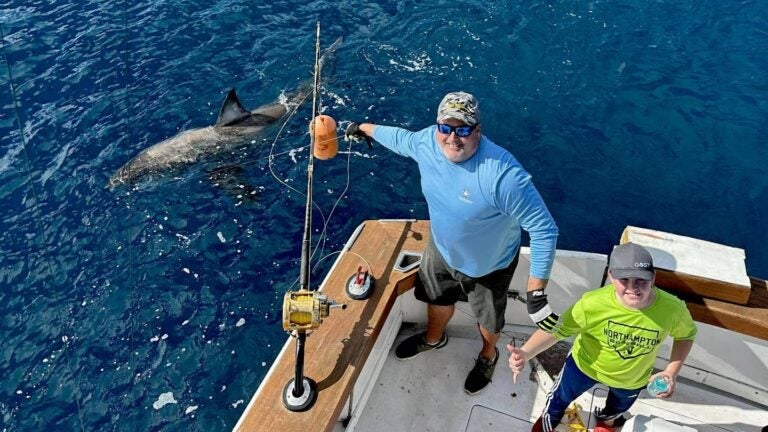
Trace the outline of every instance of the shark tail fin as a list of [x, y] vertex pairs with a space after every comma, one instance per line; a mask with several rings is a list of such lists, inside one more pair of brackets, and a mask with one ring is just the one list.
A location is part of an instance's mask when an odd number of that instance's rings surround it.
[[231, 89], [225, 99], [220, 110], [218, 118], [216, 122], [216, 126], [226, 126], [234, 123], [250, 115], [250, 112], [244, 108], [237, 97], [235, 89]]

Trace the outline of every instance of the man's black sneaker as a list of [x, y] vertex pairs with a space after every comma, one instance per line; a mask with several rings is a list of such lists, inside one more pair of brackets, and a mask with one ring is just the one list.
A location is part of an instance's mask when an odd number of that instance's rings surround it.
[[492, 360], [488, 360], [480, 355], [476, 360], [475, 365], [466, 378], [464, 388], [468, 394], [473, 395], [477, 393], [481, 390], [486, 387], [491, 380], [495, 367], [499, 357], [499, 352], [497, 347], [495, 350], [495, 358]]
[[395, 354], [398, 359], [404, 360], [413, 358], [426, 351], [442, 348], [447, 344], [448, 340], [447, 334], [443, 332], [441, 339], [434, 345], [426, 343], [426, 332], [425, 332], [408, 337], [397, 346]]

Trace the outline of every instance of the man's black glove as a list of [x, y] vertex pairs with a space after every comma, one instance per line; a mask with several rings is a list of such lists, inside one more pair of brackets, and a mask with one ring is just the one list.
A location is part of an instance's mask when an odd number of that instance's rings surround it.
[[367, 143], [369, 149], [373, 149], [371, 138], [363, 132], [360, 128], [360, 123], [356, 122], [351, 122], [348, 126], [345, 131], [345, 138], [348, 142], [350, 140], [358, 142], [364, 139]]
[[555, 326], [559, 318], [559, 316], [552, 311], [547, 300], [547, 296], [543, 290], [528, 291], [526, 302], [529, 315], [539, 328], [550, 333]]

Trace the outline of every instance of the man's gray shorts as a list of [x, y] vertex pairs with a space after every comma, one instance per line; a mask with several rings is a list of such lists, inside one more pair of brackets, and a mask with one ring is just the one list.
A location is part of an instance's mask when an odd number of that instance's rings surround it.
[[429, 304], [446, 306], [453, 305], [458, 301], [467, 301], [481, 326], [495, 333], [500, 332], [504, 325], [504, 317], [507, 300], [507, 294], [519, 257], [519, 251], [508, 267], [477, 278], [470, 277], [448, 266], [430, 238], [420, 265], [419, 276], [416, 280], [414, 293], [416, 298]]

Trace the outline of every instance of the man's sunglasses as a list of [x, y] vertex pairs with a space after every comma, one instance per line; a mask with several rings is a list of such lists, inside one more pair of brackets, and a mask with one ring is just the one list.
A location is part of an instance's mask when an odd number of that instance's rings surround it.
[[458, 137], [466, 137], [470, 136], [475, 129], [479, 125], [477, 124], [470, 126], [465, 125], [463, 126], [451, 126], [447, 124], [441, 123], [437, 123], [437, 128], [440, 133], [445, 135], [449, 135], [453, 132]]

